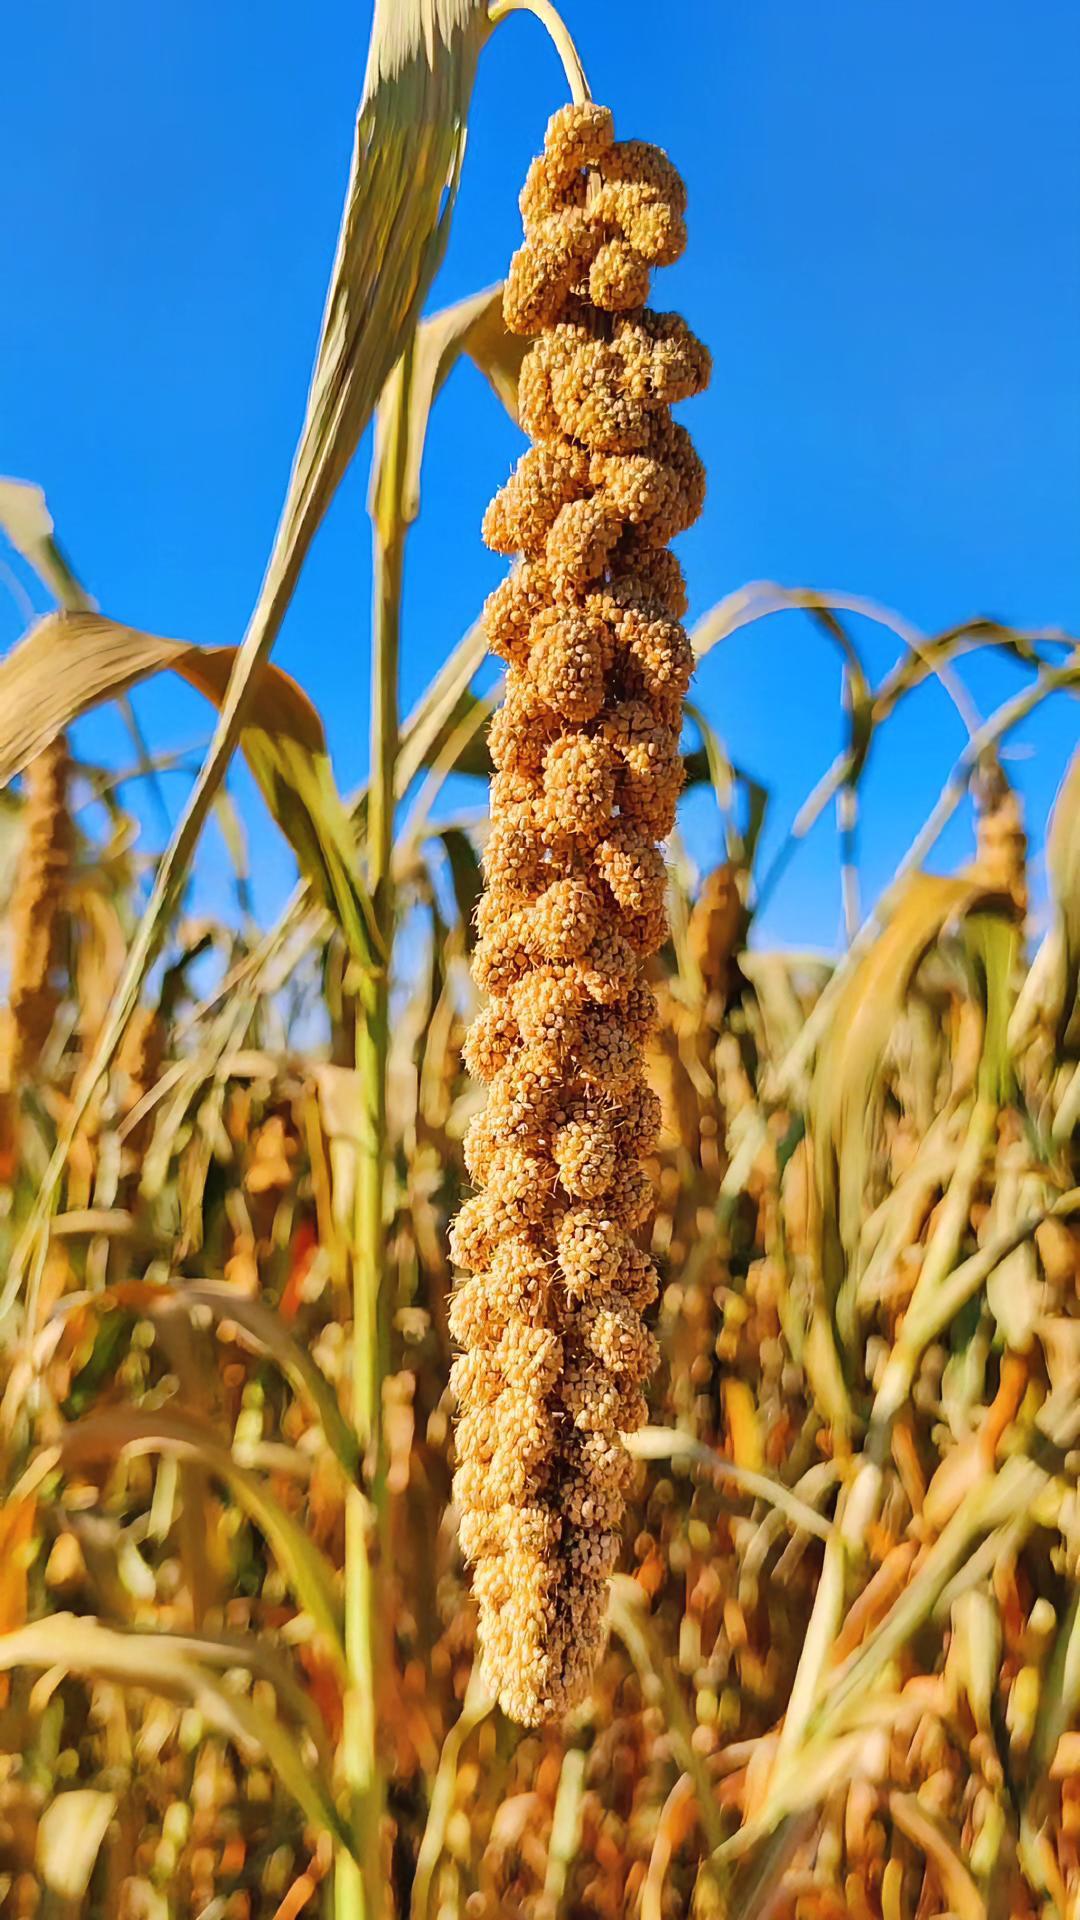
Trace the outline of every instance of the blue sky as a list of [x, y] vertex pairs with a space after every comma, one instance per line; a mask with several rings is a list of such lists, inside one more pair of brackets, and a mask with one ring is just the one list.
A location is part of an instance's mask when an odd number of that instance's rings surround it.
[[[695, 0], [659, 12], [651, 0], [565, 0], [595, 93], [615, 107], [618, 130], [666, 145], [690, 184], [690, 251], [655, 287], [660, 304], [680, 307], [714, 351], [713, 388], [685, 414], [710, 471], [706, 518], [681, 544], [696, 616], [745, 581], [764, 578], [872, 595], [930, 631], [982, 611], [1022, 625], [1080, 627], [1080, 131], [1075, 110], [1080, 14], [1072, 0]], [[0, 102], [8, 159], [0, 174], [5, 296], [0, 305], [0, 470], [44, 484], [67, 550], [105, 611], [139, 626], [212, 644], [240, 639], [269, 549], [300, 421], [340, 210], [371, 15], [367, 1], [195, 0], [164, 10], [137, 0], [50, 0], [4, 21]], [[461, 368], [440, 402], [427, 449], [423, 513], [410, 553], [401, 698], [411, 705], [502, 571], [478, 539], [482, 508], [515, 459], [521, 441], [472, 368]], [[735, 757], [772, 788], [772, 844], [839, 744], [836, 659], [804, 621], [789, 616], [743, 632], [706, 661], [696, 692]], [[536, 22], [520, 16], [497, 32], [481, 62], [461, 197], [434, 307], [498, 279], [518, 238], [517, 189], [562, 89], [561, 71]], [[365, 772], [370, 574], [364, 447], [319, 537], [276, 652], [322, 707], [340, 782], [348, 788]], [[865, 784], [863, 875], [868, 896], [881, 887], [934, 798], [964, 735], [946, 699], [930, 690], [889, 730]], [[832, 945], [840, 922], [834, 835], [823, 823], [770, 906], [760, 936], [801, 945]], [[1026, 791], [1035, 840], [1076, 733], [1076, 706], [1065, 701], [1022, 735], [1012, 770]], [[163, 680], [135, 698], [147, 734], [159, 749], [202, 738], [207, 714], [195, 696]], [[251, 825], [259, 910], [269, 914], [291, 885], [290, 861], [240, 776], [236, 786]], [[1012, 670], [990, 663], [968, 673], [984, 712], [1020, 684]], [[85, 751], [120, 761], [130, 753], [114, 717], [83, 726]], [[211, 828], [198, 884], [204, 902], [223, 886], [228, 862]], [[696, 807], [691, 842], [704, 862], [720, 849], [715, 821]], [[875, 675], [892, 663], [895, 642], [856, 626]], [[0, 584], [0, 645], [16, 638], [20, 616]], [[944, 863], [965, 857], [962, 826], [941, 844]]]

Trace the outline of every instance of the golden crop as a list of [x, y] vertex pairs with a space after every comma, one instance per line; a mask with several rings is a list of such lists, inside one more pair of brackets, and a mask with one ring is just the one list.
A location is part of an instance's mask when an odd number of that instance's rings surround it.
[[665, 156], [640, 142], [615, 143], [610, 112], [589, 103], [556, 113], [521, 197], [526, 240], [511, 265], [503, 306], [510, 329], [534, 338], [521, 369], [522, 420], [534, 442], [485, 517], [487, 543], [521, 558], [484, 612], [488, 643], [508, 664], [505, 696], [488, 733], [495, 773], [473, 977], [491, 997], [466, 1046], [489, 1097], [465, 1138], [466, 1163], [480, 1191], [457, 1216], [452, 1256], [474, 1276], [454, 1296], [449, 1327], [466, 1351], [451, 1375], [460, 1410], [454, 1490], [479, 1607], [483, 1673], [508, 1714], [527, 1725], [560, 1715], [585, 1696], [604, 1635], [608, 1577], [616, 1564], [630, 1462], [621, 1441], [647, 1418], [643, 1387], [656, 1363], [656, 1343], [640, 1317], [657, 1296], [656, 1271], [634, 1237], [653, 1209], [641, 1161], [654, 1147], [660, 1109], [644, 1078], [644, 1047], [656, 1016], [644, 964], [666, 939], [666, 865], [656, 843], [671, 831], [683, 772], [678, 740], [693, 651], [677, 616], [684, 602], [681, 574], [666, 544], [698, 516], [704, 492], [703, 470], [669, 408], [704, 387], [709, 356], [677, 317], [645, 311], [650, 267], [673, 262], [683, 246], [685, 190]]

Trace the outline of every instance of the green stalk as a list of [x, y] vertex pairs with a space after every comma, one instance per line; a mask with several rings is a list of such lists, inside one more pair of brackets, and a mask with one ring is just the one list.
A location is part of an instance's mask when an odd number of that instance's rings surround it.
[[374, 535], [374, 585], [371, 699], [371, 760], [366, 843], [368, 886], [387, 965], [364, 970], [357, 987], [356, 1065], [361, 1103], [353, 1242], [353, 1417], [362, 1458], [362, 1483], [350, 1490], [346, 1513], [345, 1604], [347, 1682], [342, 1755], [359, 1863], [341, 1854], [336, 1868], [336, 1920], [377, 1920], [385, 1908], [381, 1843], [386, 1794], [377, 1743], [376, 1692], [388, 1622], [383, 1583], [388, 1551], [385, 1445], [381, 1419], [383, 1383], [389, 1362], [390, 1277], [387, 1262], [387, 1088], [390, 1030], [390, 957], [394, 933], [395, 903], [392, 867], [396, 769], [399, 743], [398, 676], [401, 602], [407, 522], [401, 510], [408, 449], [408, 405], [413, 353], [411, 344], [391, 378], [380, 406], [381, 446], [377, 454], [371, 506]]

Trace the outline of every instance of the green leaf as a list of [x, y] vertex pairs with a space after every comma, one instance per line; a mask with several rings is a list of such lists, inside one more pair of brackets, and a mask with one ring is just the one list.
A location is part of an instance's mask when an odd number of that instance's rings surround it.
[[739, 775], [720, 738], [700, 708], [688, 701], [685, 705], [685, 714], [698, 732], [701, 745], [683, 756], [684, 790], [700, 784], [712, 784], [719, 806], [724, 813], [730, 812]]
[[1000, 1105], [1011, 1099], [1015, 1084], [1008, 1042], [1008, 1028], [1016, 996], [1017, 975], [1020, 958], [1020, 931], [1015, 921], [999, 914], [976, 912], [965, 915], [961, 929], [962, 945], [970, 967], [975, 989], [984, 1011], [984, 1029], [978, 1076], [979, 1095]]
[[321, 903], [328, 908], [341, 930], [352, 957], [364, 968], [383, 965], [386, 957], [366, 889], [358, 876], [359, 857], [354, 828], [335, 783], [326, 751], [312, 752], [287, 736], [262, 734], [245, 742], [245, 752], [275, 820], [294, 848], [302, 871], [312, 881]]
[[127, 1352], [137, 1316], [125, 1308], [108, 1309], [106, 1303], [102, 1302], [100, 1319], [89, 1356], [73, 1377], [63, 1408], [65, 1418], [73, 1420], [81, 1416], [94, 1401], [106, 1382], [114, 1379], [121, 1356]]
[[294, 572], [351, 459], [386, 382], [406, 346], [445, 245], [465, 142], [467, 114], [478, 54], [487, 30], [486, 0], [378, 0], [343, 218], [305, 422], [275, 551], [284, 576]]
[[[731, 760], [721, 739], [698, 706], [688, 701], [684, 711], [698, 732], [701, 744], [683, 755], [684, 791], [703, 784], [713, 784], [720, 810], [728, 817], [727, 838], [729, 859], [747, 873], [751, 872], [769, 801], [769, 790]], [[739, 831], [730, 819], [737, 787], [745, 796], [746, 817], [745, 830]]]

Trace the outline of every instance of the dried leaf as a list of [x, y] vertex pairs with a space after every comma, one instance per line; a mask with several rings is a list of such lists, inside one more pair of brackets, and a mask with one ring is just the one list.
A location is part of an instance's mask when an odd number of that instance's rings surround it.
[[[64, 613], [45, 617], [0, 665], [0, 781], [7, 783], [81, 715], [166, 667], [178, 673], [220, 709], [237, 655], [233, 648], [202, 648], [138, 631], [92, 612]], [[339, 922], [357, 959], [369, 965], [375, 953], [370, 910], [358, 878], [355, 838], [334, 784], [319, 715], [295, 680], [268, 663], [259, 669], [240, 741], [271, 812], [292, 845], [301, 866]]]
[[56, 538], [54, 524], [43, 490], [35, 484], [11, 479], [0, 479], [0, 528], [32, 567], [60, 605], [70, 608], [89, 607], [92, 603], [81, 584], [76, 578]]

